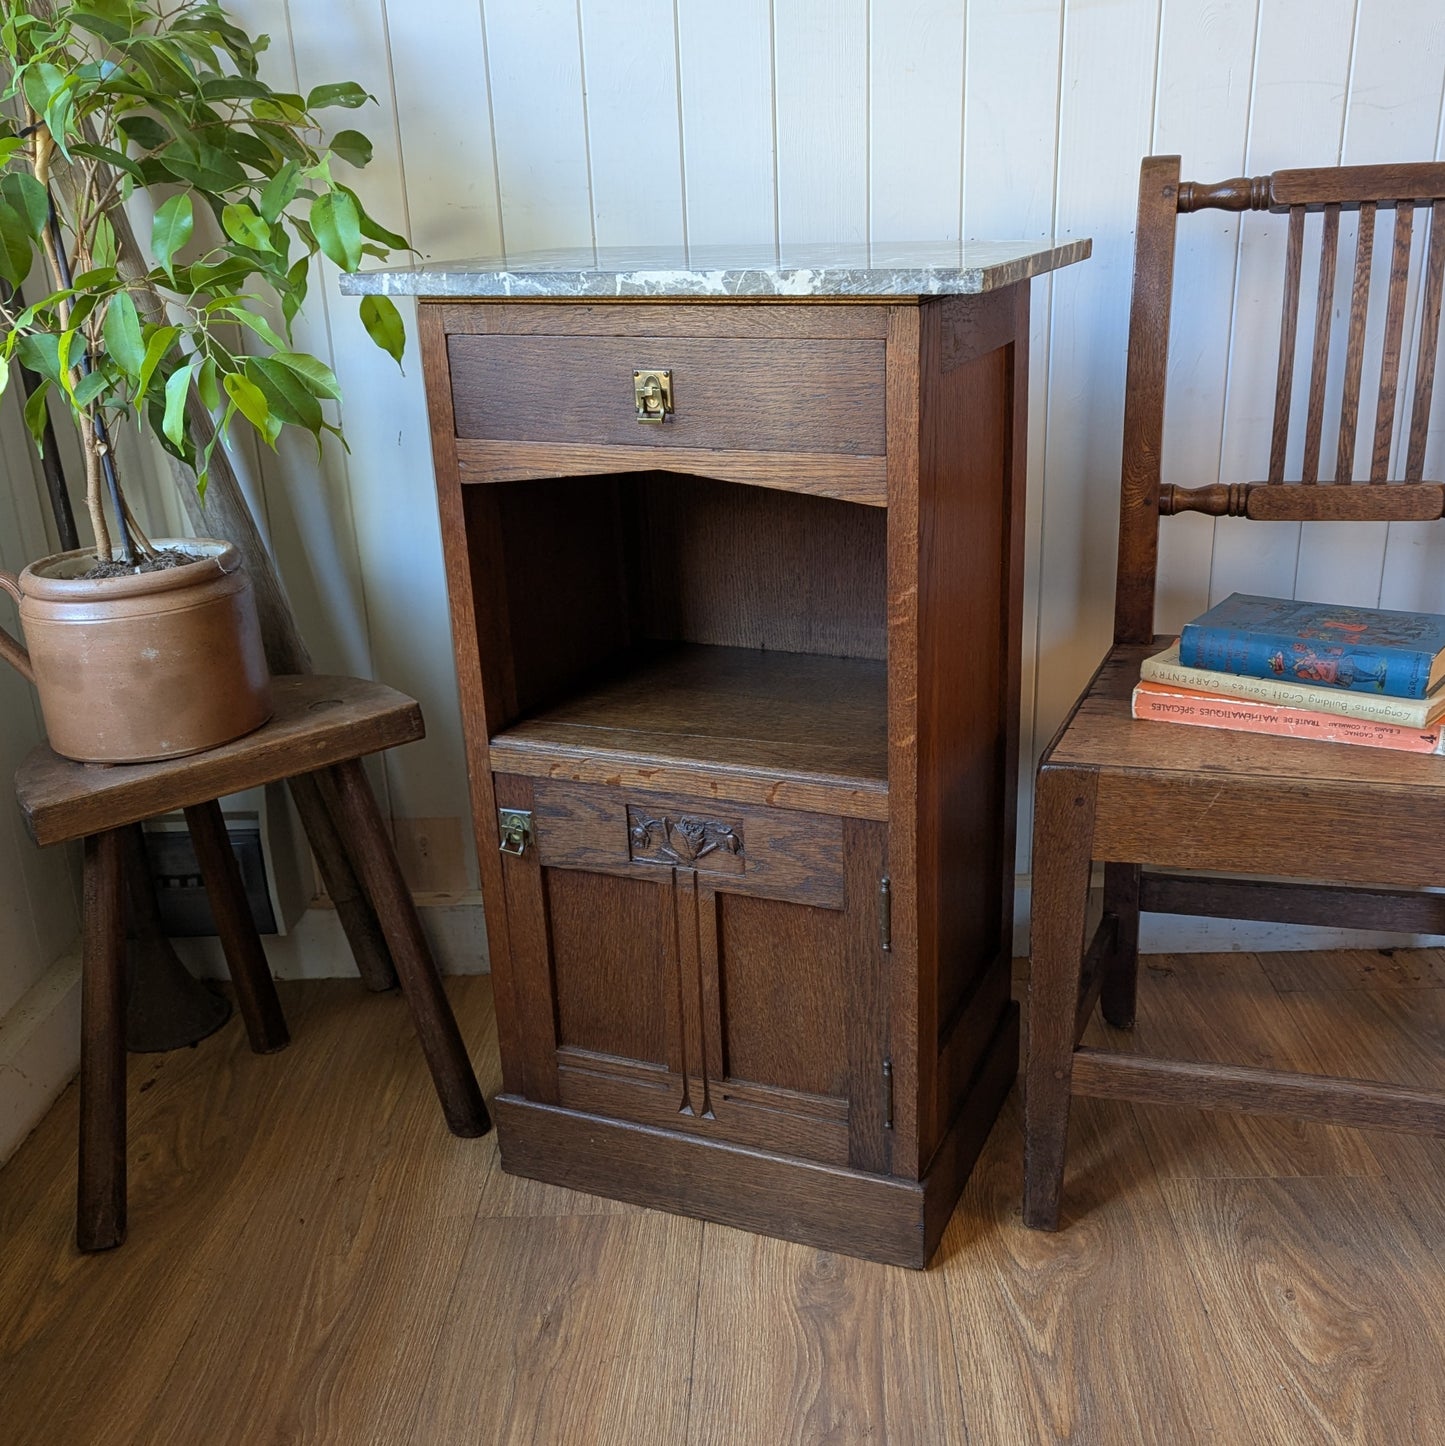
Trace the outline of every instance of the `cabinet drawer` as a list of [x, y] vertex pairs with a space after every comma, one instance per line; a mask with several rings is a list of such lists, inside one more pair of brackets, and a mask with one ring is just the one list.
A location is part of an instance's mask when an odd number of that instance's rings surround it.
[[[622, 447], [882, 456], [885, 450], [883, 342], [878, 340], [795, 338], [709, 338], [453, 334], [447, 338], [456, 437], [467, 439]], [[670, 370], [674, 411], [661, 425], [637, 422], [633, 370]]]
[[840, 910], [844, 903], [843, 826], [840, 818], [788, 810], [740, 808], [734, 804], [535, 779], [533, 786], [533, 834], [539, 862], [544, 868], [569, 868], [646, 877], [671, 868], [690, 869], [729, 892], [784, 900]]

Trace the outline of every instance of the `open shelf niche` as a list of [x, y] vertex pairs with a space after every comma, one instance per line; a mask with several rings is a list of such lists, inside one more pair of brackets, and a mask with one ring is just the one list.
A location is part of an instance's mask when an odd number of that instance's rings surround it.
[[508, 708], [490, 738], [494, 767], [538, 774], [583, 759], [614, 756], [634, 767], [666, 769], [670, 787], [693, 782], [697, 791], [727, 796], [730, 784], [775, 780], [804, 787], [814, 807], [886, 817], [886, 513], [883, 508], [682, 474], [654, 471], [467, 488], [472, 553], [497, 559], [487, 592], [505, 607], [503, 652], [509, 656]]

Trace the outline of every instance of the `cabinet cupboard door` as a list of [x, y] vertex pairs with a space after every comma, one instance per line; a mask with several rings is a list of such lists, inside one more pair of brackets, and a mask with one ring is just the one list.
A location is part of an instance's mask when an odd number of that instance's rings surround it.
[[784, 810], [757, 808], [498, 775], [498, 803], [532, 812], [532, 846], [504, 862], [509, 950], [519, 1006], [525, 1094], [543, 1102], [836, 1164], [887, 1170], [887, 998], [879, 922], [879, 884], [884, 871], [884, 825]]

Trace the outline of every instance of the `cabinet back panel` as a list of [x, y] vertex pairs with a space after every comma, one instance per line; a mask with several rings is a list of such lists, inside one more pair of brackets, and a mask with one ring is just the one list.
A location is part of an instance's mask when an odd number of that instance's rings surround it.
[[638, 631], [655, 639], [882, 660], [886, 655], [886, 511], [858, 504], [677, 474], [652, 473], [638, 475], [625, 508], [635, 564], [634, 593]]
[[847, 1055], [844, 1009], [848, 994], [845, 973], [848, 915], [840, 912], [718, 891], [719, 970], [725, 1063], [727, 1077], [814, 1094], [839, 1096], [847, 1094]]
[[670, 876], [654, 882], [564, 869], [545, 870], [555, 974], [558, 1044], [634, 1060], [667, 1065], [667, 966], [664, 942], [672, 937]]

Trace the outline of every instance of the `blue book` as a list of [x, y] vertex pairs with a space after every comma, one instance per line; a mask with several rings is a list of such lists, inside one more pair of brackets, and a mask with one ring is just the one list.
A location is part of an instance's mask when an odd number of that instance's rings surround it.
[[1445, 615], [1340, 606], [1235, 593], [1188, 624], [1181, 633], [1180, 660], [1182, 665], [1260, 678], [1271, 678], [1404, 698], [1425, 698], [1445, 679]]

